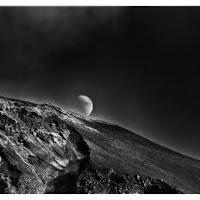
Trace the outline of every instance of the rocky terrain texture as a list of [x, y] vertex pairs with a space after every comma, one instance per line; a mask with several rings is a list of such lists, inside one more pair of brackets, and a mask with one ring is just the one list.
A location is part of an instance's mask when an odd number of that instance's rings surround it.
[[18, 194], [25, 193], [67, 193], [85, 194], [92, 193], [113, 193], [117, 194], [126, 193], [200, 193], [200, 161], [187, 157], [160, 146], [133, 133], [118, 126], [101, 121], [89, 119], [75, 113], [63, 110], [51, 104], [36, 104], [28, 102], [0, 97], [0, 193]]

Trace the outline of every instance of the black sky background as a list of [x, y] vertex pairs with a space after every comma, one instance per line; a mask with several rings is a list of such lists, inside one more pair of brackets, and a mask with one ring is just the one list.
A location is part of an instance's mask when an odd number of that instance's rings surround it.
[[142, 136], [181, 153], [200, 159], [200, 75], [199, 71], [200, 59], [200, 7], [0, 7], [0, 95], [15, 98], [33, 101], [38, 103], [51, 102], [65, 109], [72, 109], [77, 96], [81, 94], [87, 95], [93, 100], [94, 110], [91, 117], [114, 122]]

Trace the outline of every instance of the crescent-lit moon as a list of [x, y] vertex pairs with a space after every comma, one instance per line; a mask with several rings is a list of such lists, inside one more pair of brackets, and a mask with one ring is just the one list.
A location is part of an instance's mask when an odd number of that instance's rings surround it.
[[79, 103], [80, 101], [81, 108], [83, 112], [84, 115], [89, 116], [91, 113], [93, 109], [93, 105], [92, 100], [88, 97], [84, 95], [79, 95], [78, 97]]

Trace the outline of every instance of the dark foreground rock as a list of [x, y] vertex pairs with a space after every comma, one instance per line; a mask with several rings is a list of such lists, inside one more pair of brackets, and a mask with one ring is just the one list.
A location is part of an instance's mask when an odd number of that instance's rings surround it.
[[[178, 193], [185, 192], [167, 183], [159, 177], [152, 177], [147, 174], [129, 170], [128, 174], [126, 168], [116, 168], [111, 157], [116, 156], [111, 147], [114, 143], [106, 144], [101, 134], [106, 132], [101, 128], [103, 127], [107, 130], [107, 126], [102, 123], [91, 120], [71, 112], [67, 112], [50, 104], [44, 104], [38, 105], [33, 103], [9, 99], [1, 97], [0, 100], [0, 193], [87, 193], [114, 193], [118, 194], [123, 193]], [[96, 146], [95, 140], [101, 143], [101, 146]], [[122, 152], [128, 155], [126, 146]], [[118, 163], [124, 162], [119, 159]], [[118, 149], [118, 153], [123, 150]], [[139, 165], [136, 161], [134, 165]], [[97, 126], [100, 123], [102, 127]], [[85, 137], [86, 133], [89, 138]], [[126, 166], [129, 167], [128, 161]], [[112, 156], [110, 157], [106, 157], [108, 155]]]
[[153, 179], [150, 177], [141, 176], [137, 175], [119, 174], [114, 171], [113, 169], [101, 168], [93, 168], [90, 166], [85, 167], [77, 180], [77, 192], [80, 193], [88, 194], [89, 193], [93, 194], [97, 193], [112, 194], [134, 194], [138, 193], [143, 194], [174, 194], [181, 193], [181, 192], [171, 187], [163, 181], [157, 179]]

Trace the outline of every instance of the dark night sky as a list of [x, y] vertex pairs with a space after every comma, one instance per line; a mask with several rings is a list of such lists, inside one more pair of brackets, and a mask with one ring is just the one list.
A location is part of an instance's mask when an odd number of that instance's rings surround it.
[[38, 103], [51, 102], [63, 108], [70, 109], [77, 95], [84, 94], [90, 97], [94, 104], [94, 110], [91, 117], [111, 121], [131, 130], [144, 137], [177, 151], [200, 159], [200, 75], [199, 71], [200, 59], [200, 7], [194, 7], [65, 7], [59, 8], [53, 7], [39, 8], [11, 8], [1, 7], [0, 12], [0, 95], [15, 98], [33, 101]]

